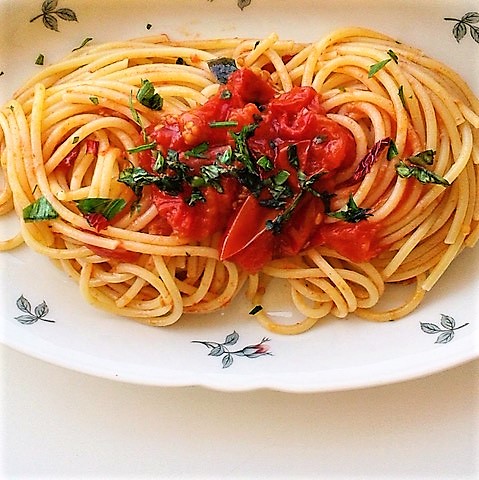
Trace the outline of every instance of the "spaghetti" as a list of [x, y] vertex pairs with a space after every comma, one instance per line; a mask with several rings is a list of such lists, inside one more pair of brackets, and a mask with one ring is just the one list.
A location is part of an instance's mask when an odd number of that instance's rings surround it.
[[[19, 234], [0, 243], [1, 250], [13, 249], [23, 242], [37, 252], [53, 259], [77, 282], [84, 297], [99, 308], [155, 326], [171, 325], [186, 313], [207, 313], [227, 306], [247, 282], [246, 294], [254, 305], [261, 305], [271, 279], [288, 282], [293, 303], [305, 319], [295, 324], [278, 324], [262, 308], [255, 308], [255, 316], [268, 330], [288, 334], [302, 333], [328, 314], [344, 319], [350, 312], [372, 321], [396, 320], [413, 311], [464, 247], [473, 247], [479, 238], [479, 101], [459, 75], [444, 65], [385, 35], [361, 28], [340, 29], [312, 44], [283, 41], [275, 34], [263, 39], [219, 39], [175, 42], [164, 36], [84, 47], [30, 79], [0, 111], [1, 161], [5, 179], [0, 201], [2, 215], [14, 209], [21, 221]], [[388, 284], [416, 283], [414, 294], [398, 308], [380, 311], [377, 306]], [[284, 114], [295, 133], [281, 135]], [[300, 129], [307, 136], [295, 137]]]

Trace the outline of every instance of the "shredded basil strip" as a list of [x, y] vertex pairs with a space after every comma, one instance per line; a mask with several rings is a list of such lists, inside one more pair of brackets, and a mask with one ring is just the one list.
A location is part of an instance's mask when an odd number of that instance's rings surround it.
[[416, 154], [407, 158], [408, 161], [416, 165], [423, 166], [430, 166], [432, 165], [434, 161], [435, 151], [431, 149], [430, 149], [423, 151]]
[[184, 155], [187, 157], [202, 158], [206, 158], [205, 152], [208, 150], [209, 146], [208, 142], [203, 142], [189, 150], [184, 152]]
[[163, 99], [160, 94], [156, 92], [153, 84], [148, 80], [141, 80], [141, 84], [136, 96], [137, 100], [144, 106], [153, 110], [157, 111], [162, 109], [163, 105]]
[[396, 157], [398, 154], [399, 153], [397, 147], [395, 143], [392, 139], [390, 139], [387, 154], [387, 159], [390, 160]]
[[153, 141], [153, 142], [146, 144], [141, 145], [127, 150], [127, 153], [131, 154], [133, 153], [137, 153], [143, 151], [150, 150], [154, 149], [156, 145], [156, 141]]
[[357, 223], [362, 220], [367, 218], [373, 215], [369, 213], [370, 209], [366, 208], [362, 208], [357, 205], [352, 194], [350, 194], [346, 207], [346, 209], [342, 209], [334, 212], [329, 212], [328, 215], [335, 218], [345, 221], [349, 223]]
[[98, 197], [100, 198], [88, 198], [74, 201], [81, 213], [86, 214], [90, 214], [95, 213], [100, 214], [108, 220], [110, 220], [124, 208], [126, 204], [125, 200], [121, 198], [116, 199], [104, 198]]
[[58, 218], [59, 215], [48, 200], [43, 196], [41, 196], [34, 202], [29, 205], [23, 209], [23, 218], [25, 222], [30, 222], [50, 220]]
[[87, 45], [87, 44], [93, 40], [93, 38], [91, 37], [86, 37], [79, 46], [73, 49], [72, 48], [72, 52], [76, 51], [82, 48]]
[[44, 65], [44, 59], [45, 59], [44, 55], [40, 53], [37, 57], [35, 61], [35, 64], [40, 66]]
[[399, 96], [401, 101], [404, 108], [407, 108], [406, 102], [404, 94], [404, 89], [403, 85], [401, 85], [398, 90], [398, 96]]
[[397, 174], [402, 178], [413, 178], [417, 179], [420, 183], [425, 184], [437, 184], [445, 186], [450, 186], [450, 182], [443, 177], [438, 174], [423, 167], [419, 166], [411, 166], [407, 165], [404, 161], [399, 161], [395, 166]]
[[386, 52], [395, 63], [398, 64], [398, 57], [396, 53], [391, 49], [390, 49]]
[[383, 60], [374, 64], [370, 66], [368, 73], [368, 78], [372, 78], [375, 74], [387, 65], [387, 64], [393, 59], [390, 58]]
[[212, 128], [231, 127], [237, 126], [239, 122], [231, 120], [233, 121], [213, 121], [209, 123], [209, 126]]
[[256, 305], [249, 311], [249, 315], [255, 315], [264, 309], [262, 305]]

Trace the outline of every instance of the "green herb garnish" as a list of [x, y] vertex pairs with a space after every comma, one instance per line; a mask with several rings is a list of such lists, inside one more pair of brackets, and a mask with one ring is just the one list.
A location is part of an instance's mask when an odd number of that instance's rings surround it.
[[136, 97], [139, 102], [146, 107], [156, 111], [162, 109], [163, 105], [163, 99], [159, 93], [156, 93], [154, 85], [148, 80], [141, 80], [141, 85], [137, 93]]
[[403, 85], [401, 85], [398, 90], [398, 95], [400, 98], [402, 104], [404, 108], [407, 108], [406, 103], [405, 97], [404, 94], [404, 89]]
[[386, 66], [391, 60], [390, 58], [389, 58], [376, 63], [376, 64], [371, 65], [368, 72], [368, 78], [369, 78], [373, 77], [376, 73]]
[[156, 145], [156, 141], [154, 141], [152, 142], [128, 149], [127, 152], [127, 153], [131, 154], [136, 153], [143, 151], [152, 150], [154, 149]]
[[249, 315], [255, 315], [261, 311], [263, 310], [263, 306], [259, 305], [255, 305], [249, 312]]
[[387, 154], [387, 159], [390, 160], [398, 155], [399, 152], [395, 143], [392, 139], [390, 139]]
[[449, 186], [451, 184], [445, 178], [421, 166], [412, 165], [414, 166], [407, 165], [404, 161], [399, 161], [396, 165], [396, 171], [398, 175], [402, 178], [413, 178], [417, 179], [420, 183], [425, 184], [437, 184], [445, 186]]
[[431, 149], [429, 149], [424, 151], [420, 152], [413, 156], [408, 157], [407, 160], [412, 163], [416, 165], [423, 166], [430, 166], [432, 165], [434, 161], [435, 151]]
[[232, 127], [239, 125], [237, 121], [214, 121], [209, 123], [209, 127], [213, 128]]
[[368, 78], [369, 78], [373, 77], [376, 73], [382, 69], [392, 60], [397, 64], [398, 62], [398, 58], [394, 51], [393, 52], [391, 49], [386, 52], [390, 58], [380, 61], [370, 66], [368, 73]]
[[42, 196], [34, 202], [27, 206], [23, 210], [23, 218], [25, 222], [30, 222], [50, 220], [58, 218], [59, 215], [48, 200], [43, 196]]
[[85, 198], [87, 199], [76, 200], [75, 202], [77, 206], [81, 213], [86, 214], [90, 214], [95, 213], [100, 214], [108, 220], [110, 220], [116, 215], [124, 208], [126, 204], [125, 200], [120, 198], [116, 199], [104, 198]]
[[35, 61], [35, 64], [40, 66], [44, 65], [44, 59], [45, 59], [44, 55], [40, 53], [37, 57]]
[[352, 194], [350, 194], [349, 199], [346, 205], [346, 208], [333, 212], [329, 212], [328, 215], [335, 218], [345, 221], [349, 223], [357, 223], [362, 220], [366, 219], [368, 217], [372, 216], [372, 214], [368, 213], [371, 210], [367, 208], [360, 208], [356, 203]]
[[206, 158], [205, 152], [207, 151], [209, 146], [208, 142], [202, 142], [193, 148], [189, 150], [184, 152], [184, 155], [187, 157], [202, 158]]
[[72, 52], [80, 49], [87, 45], [87, 44], [93, 40], [93, 38], [92, 37], [88, 37], [84, 39], [80, 45], [72, 50]]

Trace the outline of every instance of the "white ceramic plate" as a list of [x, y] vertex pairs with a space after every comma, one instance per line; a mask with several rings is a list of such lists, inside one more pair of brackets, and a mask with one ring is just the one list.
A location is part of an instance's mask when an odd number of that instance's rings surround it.
[[[47, 260], [23, 247], [12, 252], [0, 254], [1, 293], [0, 297], [1, 339], [7, 345], [38, 358], [79, 371], [128, 382], [166, 386], [199, 385], [224, 390], [243, 390], [263, 387], [298, 392], [348, 389], [389, 383], [433, 373], [479, 356], [479, 276], [477, 272], [479, 249], [463, 252], [417, 312], [398, 322], [376, 325], [355, 318], [322, 320], [313, 330], [296, 337], [273, 336], [264, 331], [248, 313], [249, 308], [240, 298], [229, 309], [214, 315], [184, 318], [174, 326], [163, 329], [148, 327], [95, 310], [82, 300], [75, 284]], [[479, 23], [464, 15], [478, 10], [477, 1], [314, 0], [169, 0], [63, 0], [44, 2], [43, 12], [41, 0], [0, 0], [0, 101], [6, 101], [15, 88], [36, 71], [35, 61], [39, 53], [44, 54], [46, 65], [59, 60], [89, 36], [95, 43], [165, 32], [174, 38], [229, 36], [265, 36], [275, 30], [283, 38], [313, 40], [340, 26], [358, 25], [374, 28], [420, 48], [459, 71], [479, 95]], [[421, 322], [437, 325], [427, 332], [421, 329]], [[217, 355], [211, 355], [214, 345], [226, 343], [223, 348], [216, 349]], [[287, 313], [288, 305], [277, 304], [277, 309]]]

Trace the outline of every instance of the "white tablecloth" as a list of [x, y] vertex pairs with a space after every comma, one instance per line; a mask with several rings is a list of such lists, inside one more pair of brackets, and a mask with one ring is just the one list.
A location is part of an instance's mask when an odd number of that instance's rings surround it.
[[266, 391], [228, 393], [196, 388], [159, 388], [123, 384], [70, 371], [31, 358], [1, 346], [1, 479], [161, 479], [165, 478], [268, 479], [479, 479], [479, 360], [426, 378], [393, 385], [354, 391], [314, 394], [295, 394]]

